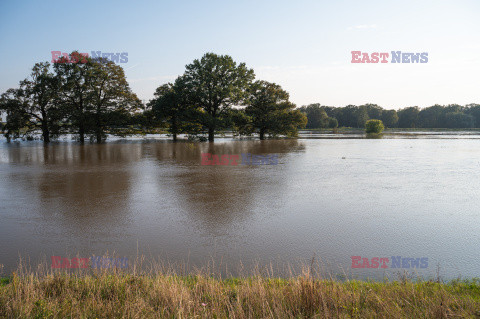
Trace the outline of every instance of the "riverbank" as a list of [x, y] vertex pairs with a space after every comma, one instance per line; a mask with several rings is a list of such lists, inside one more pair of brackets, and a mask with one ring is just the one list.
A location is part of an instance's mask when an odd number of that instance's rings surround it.
[[480, 280], [453, 281], [446, 283], [430, 281], [405, 281], [382, 282], [348, 281], [343, 282], [312, 278], [307, 271], [301, 276], [285, 279], [257, 276], [238, 278], [221, 279], [201, 274], [188, 276], [182, 276], [171, 272], [143, 275], [111, 271], [93, 273], [74, 273], [58, 272], [41, 275], [32, 271], [0, 279], [0, 318], [60, 318], [71, 317], [94, 318], [149, 318], [153, 317], [250, 318], [324, 317], [347, 318], [478, 318], [480, 314]]

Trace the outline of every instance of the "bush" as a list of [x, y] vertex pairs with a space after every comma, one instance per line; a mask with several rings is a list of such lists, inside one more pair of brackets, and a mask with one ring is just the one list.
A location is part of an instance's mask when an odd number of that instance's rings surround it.
[[366, 131], [366, 133], [373, 133], [377, 134], [381, 133], [384, 129], [384, 126], [382, 121], [381, 120], [373, 119], [372, 120], [368, 120], [365, 125]]

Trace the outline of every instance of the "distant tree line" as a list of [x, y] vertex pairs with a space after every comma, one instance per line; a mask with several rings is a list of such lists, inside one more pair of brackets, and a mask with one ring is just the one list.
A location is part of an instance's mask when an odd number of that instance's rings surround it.
[[299, 110], [306, 115], [308, 120], [306, 128], [330, 128], [343, 127], [364, 128], [366, 122], [370, 119], [376, 119], [381, 120], [386, 127], [391, 128], [480, 128], [480, 104], [470, 104], [463, 106], [456, 104], [452, 104], [444, 106], [440, 105], [435, 105], [421, 109], [416, 106], [403, 108], [398, 110], [387, 110], [375, 104], [367, 104], [358, 106], [352, 105], [341, 107], [322, 106], [317, 103], [300, 107]]
[[145, 106], [130, 89], [122, 67], [110, 61], [100, 58], [85, 58], [76, 51], [67, 59], [63, 57], [52, 66], [49, 62], [36, 63], [29, 78], [21, 81], [18, 88], [9, 89], [0, 96], [0, 111], [6, 112], [7, 120], [2, 130], [7, 139], [31, 137], [40, 132], [44, 143], [63, 134], [74, 133], [80, 142], [84, 142], [86, 137], [99, 143], [109, 134], [120, 135], [139, 133], [160, 129], [171, 133], [175, 142], [179, 133], [201, 138], [205, 134], [209, 141], [214, 141], [215, 133], [229, 128], [239, 135], [251, 135], [257, 133], [261, 139], [277, 135], [296, 136], [299, 128], [304, 128], [308, 119], [289, 99], [289, 94], [277, 84], [255, 79], [254, 71], [242, 63], [237, 64], [230, 56], [208, 53], [186, 66], [185, 72], [172, 83], [164, 84], [157, 88], [152, 100]]

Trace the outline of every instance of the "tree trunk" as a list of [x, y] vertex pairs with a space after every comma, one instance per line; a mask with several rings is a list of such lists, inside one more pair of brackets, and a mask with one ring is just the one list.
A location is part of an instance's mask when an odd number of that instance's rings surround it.
[[80, 142], [83, 143], [84, 143], [85, 139], [85, 130], [84, 123], [82, 122], [80, 123], [79, 124], [79, 134]]
[[264, 129], [260, 129], [259, 136], [260, 134], [260, 140], [264, 140], [265, 138], [264, 139], [265, 131]]
[[208, 136], [208, 141], [210, 142], [214, 142], [214, 138], [215, 128], [213, 127], [209, 127]]
[[42, 131], [43, 139], [44, 143], [49, 143], [50, 141], [50, 136], [49, 132], [48, 125], [44, 124], [42, 124]]
[[50, 141], [50, 137], [48, 125], [47, 121], [48, 121], [46, 112], [43, 107], [41, 110], [42, 119], [41, 123], [42, 129], [42, 134], [44, 143], [49, 143]]
[[99, 107], [97, 107], [96, 118], [96, 129], [95, 127], [96, 135], [96, 143], [99, 144], [101, 143], [102, 137], [102, 125], [101, 120], [100, 111]]
[[176, 142], [177, 140], [177, 131], [178, 133], [177, 124], [176, 117], [173, 117], [172, 120], [172, 129], [171, 131], [173, 135], [173, 142]]

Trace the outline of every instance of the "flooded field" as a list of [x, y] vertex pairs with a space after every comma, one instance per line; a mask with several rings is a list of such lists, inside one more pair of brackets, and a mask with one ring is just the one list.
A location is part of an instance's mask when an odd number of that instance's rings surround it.
[[[0, 261], [7, 273], [16, 267], [20, 256], [29, 258], [32, 264], [45, 259], [50, 264], [50, 256], [88, 256], [112, 253], [134, 259], [138, 255], [179, 263], [185, 263], [191, 267], [213, 263], [232, 274], [238, 273], [241, 262], [245, 268], [272, 263], [277, 269], [311, 260], [313, 256], [334, 274], [351, 276], [380, 278], [404, 271], [415, 272], [426, 277], [440, 275], [445, 278], [480, 276], [479, 259], [480, 235], [480, 135], [474, 132], [407, 133], [387, 134], [381, 139], [367, 139], [361, 134], [329, 134], [304, 131], [299, 139], [258, 141], [220, 138], [214, 144], [185, 142], [173, 143], [165, 138], [114, 139], [100, 145], [61, 141], [45, 146], [39, 141], [10, 143], [0, 140]], [[239, 155], [239, 165], [202, 165], [202, 153]], [[364, 258], [390, 258], [386, 268], [352, 268], [352, 255]], [[244, 165], [242, 154], [275, 155], [279, 164]], [[429, 259], [426, 267], [395, 267], [391, 257]]]

